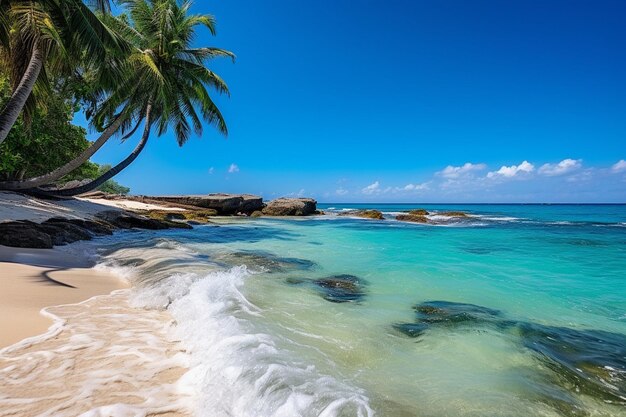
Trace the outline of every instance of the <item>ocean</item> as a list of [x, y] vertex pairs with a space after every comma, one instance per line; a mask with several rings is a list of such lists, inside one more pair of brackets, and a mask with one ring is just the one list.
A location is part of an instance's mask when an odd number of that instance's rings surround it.
[[[227, 218], [192, 230], [134, 231], [95, 241], [101, 268], [112, 269], [132, 281], [132, 305], [150, 309], [168, 309], [175, 322], [170, 331], [189, 354], [189, 371], [182, 380], [193, 393], [197, 416], [433, 416], [626, 416], [626, 205], [466, 205], [332, 204], [319, 206], [327, 215], [303, 218]], [[435, 216], [444, 210], [464, 211], [471, 216], [451, 219], [437, 226], [394, 221], [395, 214], [422, 207]], [[338, 215], [356, 208], [378, 209], [385, 214], [385, 220], [370, 220]]]

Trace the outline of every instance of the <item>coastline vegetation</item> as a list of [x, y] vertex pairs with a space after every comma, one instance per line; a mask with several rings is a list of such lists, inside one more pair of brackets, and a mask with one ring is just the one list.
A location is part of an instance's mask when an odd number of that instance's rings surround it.
[[[215, 35], [215, 20], [212, 16], [190, 14], [191, 3], [174, 0], [126, 0], [117, 2], [122, 12], [113, 16], [109, 1], [101, 0], [96, 2], [39, 0], [23, 2], [7, 1], [0, 6], [0, 53], [3, 57], [0, 75], [0, 190], [14, 190], [41, 195], [70, 196], [96, 189], [123, 194], [130, 190], [112, 181], [113, 177], [132, 163], [144, 149], [154, 129], [159, 136], [171, 129], [180, 147], [194, 134], [201, 135], [204, 122], [212, 125], [222, 134], [227, 135], [226, 122], [207, 90], [229, 94], [227, 84], [207, 67], [208, 61], [220, 57], [235, 58], [230, 51], [213, 47], [194, 47], [196, 29], [203, 26]], [[96, 164], [88, 160], [111, 138], [119, 136], [123, 142], [132, 138], [141, 131], [139, 143], [125, 159], [113, 166]], [[72, 124], [74, 112], [84, 113], [92, 129], [100, 133], [94, 142], [87, 141], [85, 128]]]

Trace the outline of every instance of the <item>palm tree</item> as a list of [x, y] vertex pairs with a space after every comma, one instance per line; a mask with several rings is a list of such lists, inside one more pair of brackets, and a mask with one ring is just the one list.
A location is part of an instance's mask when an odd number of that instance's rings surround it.
[[143, 123], [144, 129], [141, 141], [127, 158], [98, 178], [83, 186], [52, 192], [56, 195], [75, 195], [94, 189], [121, 171], [133, 162], [146, 145], [152, 128], [156, 126], [158, 135], [163, 135], [171, 126], [180, 147], [189, 139], [192, 129], [198, 135], [202, 135], [202, 120], [215, 126], [222, 134], [227, 135], [227, 127], [222, 114], [209, 95], [206, 87], [211, 87], [219, 93], [229, 94], [228, 87], [219, 76], [206, 67], [206, 61], [216, 57], [235, 57], [230, 51], [212, 47], [191, 48], [197, 26], [204, 26], [215, 35], [215, 22], [213, 17], [208, 15], [192, 15], [188, 13], [191, 2], [185, 2], [179, 5], [176, 0], [127, 0], [122, 2], [127, 7], [128, 15], [106, 19], [107, 24], [120, 33], [134, 46], [123, 70], [125, 76], [123, 81], [103, 99], [94, 118], [98, 122], [105, 122], [114, 118], [121, 107], [127, 116], [126, 126], [134, 125], [133, 132]]
[[[57, 67], [66, 67], [75, 63], [79, 57], [92, 63], [102, 61], [107, 52], [124, 50], [124, 45], [120, 38], [98, 19], [92, 10], [81, 0], [0, 0], [0, 45], [11, 58], [9, 63], [14, 87], [11, 97], [0, 114], [0, 145], [5, 139], [23, 109], [27, 118], [31, 114], [34, 107], [34, 100], [31, 94], [37, 82], [46, 89], [45, 65], [47, 61]], [[105, 13], [109, 9], [109, 0], [97, 0], [90, 2], [93, 8]]]

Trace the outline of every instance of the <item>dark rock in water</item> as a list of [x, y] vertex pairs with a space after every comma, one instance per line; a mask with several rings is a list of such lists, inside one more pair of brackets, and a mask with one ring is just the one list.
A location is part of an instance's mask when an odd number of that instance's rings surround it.
[[342, 274], [327, 277], [313, 281], [314, 284], [320, 288], [323, 293], [323, 296], [326, 300], [334, 302], [349, 302], [360, 301], [365, 295], [363, 287], [365, 283], [363, 280], [353, 275]]
[[464, 323], [487, 322], [492, 322], [500, 317], [500, 311], [472, 304], [450, 302], [444, 301], [429, 301], [415, 306], [416, 316], [417, 322], [432, 324], [451, 324]]
[[416, 312], [416, 319], [415, 323], [400, 323], [392, 326], [409, 337], [420, 337], [430, 326], [441, 326], [464, 325], [487, 323], [498, 325], [503, 322], [500, 311], [472, 304], [460, 303], [444, 301], [429, 301], [416, 305], [413, 307]]
[[401, 214], [394, 217], [399, 221], [404, 221], [418, 223], [430, 223], [429, 219], [424, 215], [410, 214]]
[[352, 210], [350, 211], [342, 212], [337, 215], [340, 216], [351, 216], [370, 219], [381, 220], [385, 220], [382, 212], [378, 210]]
[[410, 337], [418, 337], [422, 335], [429, 327], [429, 325], [424, 323], [399, 323], [392, 326], [397, 330]]
[[317, 213], [316, 206], [316, 200], [308, 198], [280, 198], [269, 202], [265, 208], [263, 208], [262, 213], [269, 216], [305, 216]]
[[249, 268], [254, 269], [259, 269], [265, 272], [274, 273], [287, 272], [291, 270], [308, 270], [314, 268], [317, 264], [314, 262], [306, 259], [285, 257], [280, 257], [267, 252], [257, 251], [245, 251], [240, 252], [236, 252], [219, 255], [215, 257], [216, 260], [225, 262], [231, 265], [245, 265]]
[[28, 221], [13, 221], [11, 222], [4, 222], [0, 223], [0, 245], [25, 248], [41, 248], [45, 249], [53, 247], [53, 242], [51, 236], [45, 231], [38, 227], [39, 225], [36, 223]]
[[250, 214], [250, 217], [255, 218], [262, 217], [263, 215], [262, 211], [258, 210], [256, 210]]
[[521, 338], [524, 346], [539, 354], [539, 358], [560, 377], [561, 382], [566, 388], [589, 395], [614, 404], [626, 405], [626, 335], [596, 330], [578, 330], [561, 327], [545, 326], [534, 323], [519, 323], [514, 328]]
[[287, 283], [293, 285], [298, 285], [303, 284], [309, 282], [309, 281], [303, 278], [293, 277], [288, 277], [286, 280]]
[[460, 211], [443, 211], [436, 214], [449, 217], [461, 217], [466, 218], [464, 217], [469, 217], [467, 213]]
[[[552, 373], [548, 376], [549, 382], [571, 392], [592, 396], [604, 402], [626, 407], [626, 335], [597, 330], [580, 330], [505, 319], [500, 311], [476, 305], [443, 301], [429, 301], [415, 306], [416, 318], [415, 323], [403, 323], [392, 325], [395, 329], [410, 337], [421, 337], [429, 328], [474, 325], [490, 325], [504, 333], [515, 335], [523, 346], [536, 353], [539, 360], [543, 362]], [[544, 393], [549, 403], [567, 411], [566, 415], [579, 415], [580, 409], [576, 402], [558, 397], [558, 387], [552, 392]]]
[[410, 210], [409, 213], [411, 215], [421, 216], [425, 216], [430, 214], [427, 210], [423, 209], [413, 209], [415, 210]]

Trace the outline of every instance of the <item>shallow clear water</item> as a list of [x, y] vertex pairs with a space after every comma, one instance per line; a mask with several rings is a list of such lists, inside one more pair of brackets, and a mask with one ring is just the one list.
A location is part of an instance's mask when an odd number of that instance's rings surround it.
[[[529, 416], [620, 416], [626, 415], [626, 205], [570, 206], [501, 205], [421, 206], [429, 210], [462, 210], [474, 216], [438, 226], [401, 223], [392, 219], [395, 213], [415, 207], [404, 205], [366, 206], [384, 211], [387, 219], [380, 221], [334, 216], [348, 208], [365, 208], [357, 205], [325, 205], [327, 216], [301, 219], [234, 219], [188, 231], [133, 232], [117, 235], [103, 251], [103, 264], [124, 269], [136, 283], [135, 304], [151, 308], [168, 308], [178, 324], [175, 331], [191, 353], [192, 367], [185, 379], [198, 390], [198, 415], [277, 416]], [[352, 275], [332, 282], [321, 279], [342, 274]]]

